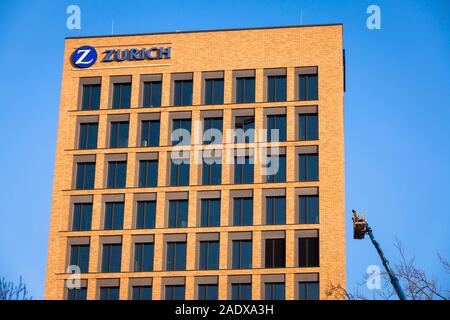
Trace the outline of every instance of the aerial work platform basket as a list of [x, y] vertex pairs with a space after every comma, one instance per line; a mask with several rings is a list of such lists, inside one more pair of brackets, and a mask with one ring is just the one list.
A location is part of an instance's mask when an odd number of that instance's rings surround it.
[[367, 224], [364, 212], [361, 216], [354, 210], [352, 210], [353, 216], [352, 221], [353, 219], [353, 235], [354, 239], [364, 239], [365, 235], [367, 231]]

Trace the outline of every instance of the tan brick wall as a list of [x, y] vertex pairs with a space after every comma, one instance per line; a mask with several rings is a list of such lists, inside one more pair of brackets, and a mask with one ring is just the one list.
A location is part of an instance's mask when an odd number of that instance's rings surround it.
[[[186, 277], [186, 299], [194, 299], [194, 276], [217, 275], [219, 283], [219, 299], [227, 299], [228, 275], [253, 275], [253, 299], [259, 299], [261, 290], [260, 274], [286, 274], [286, 299], [294, 299], [294, 274], [316, 272], [320, 273], [320, 293], [323, 300], [328, 284], [340, 284], [345, 287], [344, 150], [342, 25], [320, 26], [144, 35], [74, 39], [67, 39], [65, 49], [50, 227], [45, 299], [63, 299], [64, 292], [67, 240], [68, 236], [90, 236], [90, 272], [81, 276], [88, 281], [88, 299], [96, 299], [96, 279], [120, 279], [121, 287], [120, 296], [122, 300], [129, 297], [128, 278], [142, 277], [153, 278], [153, 299], [160, 299], [162, 278], [176, 276]], [[168, 140], [167, 125], [170, 111], [192, 111], [193, 118], [200, 118], [199, 110], [222, 109], [224, 129], [231, 127], [231, 109], [255, 108], [256, 130], [263, 127], [262, 115], [264, 108], [282, 106], [287, 108], [288, 141], [280, 144], [286, 147], [287, 161], [287, 183], [265, 184], [255, 166], [255, 185], [232, 185], [230, 166], [222, 166], [222, 186], [202, 186], [197, 183], [197, 167], [191, 166], [191, 187], [171, 187], [166, 185]], [[253, 231], [253, 270], [227, 270], [228, 231]], [[220, 270], [212, 271], [194, 270], [194, 264], [190, 262], [195, 253], [195, 235], [199, 232], [220, 232]], [[294, 253], [294, 232], [303, 229], [318, 229], [320, 236], [320, 268], [295, 268]], [[171, 59], [147, 61], [101, 63], [102, 51], [107, 48], [151, 47], [155, 45], [172, 47]], [[320, 225], [294, 225], [294, 188], [319, 186], [320, 200]], [[286, 230], [286, 269], [264, 269], [261, 265], [261, 232], [267, 230]], [[221, 190], [221, 228], [195, 228], [196, 192], [204, 190]], [[254, 227], [228, 227], [229, 203], [229, 189], [252, 189], [254, 193]], [[163, 270], [162, 251], [163, 235], [169, 233], [187, 233], [188, 255], [187, 271], [167, 272]], [[131, 230], [133, 194], [139, 192], [157, 192], [157, 215], [156, 230]], [[262, 225], [262, 192], [263, 188], [286, 188], [287, 224], [274, 226]], [[130, 272], [131, 235], [153, 234], [155, 238], [154, 272], [142, 273]], [[173, 191], [189, 191], [189, 228], [164, 229], [165, 193]], [[294, 172], [295, 164], [295, 146], [317, 145], [319, 149], [319, 166], [320, 182], [297, 182]], [[122, 235], [122, 273], [112, 274], [99, 273], [99, 237], [107, 235]], [[294, 101], [294, 68], [317, 65], [319, 72], [319, 102]], [[124, 230], [114, 231], [101, 230], [102, 194], [126, 194]], [[70, 198], [75, 195], [94, 195], [91, 232], [69, 232]], [[135, 181], [135, 153], [159, 151], [158, 188], [137, 188]], [[233, 104], [231, 100], [232, 70], [254, 69], [256, 74], [256, 102], [251, 104]], [[72, 190], [73, 156], [83, 154], [96, 154], [96, 177], [95, 190]], [[319, 141], [297, 141], [295, 135], [296, 118], [295, 107], [317, 104], [319, 112]], [[266, 68], [287, 68], [287, 102], [271, 103], [263, 101], [263, 73]], [[137, 115], [149, 112], [159, 112], [161, 116], [161, 146], [142, 148], [137, 145]], [[176, 72], [194, 72], [193, 107], [170, 107], [170, 75]], [[128, 153], [126, 189], [104, 189], [104, 174], [105, 154]], [[215, 106], [201, 105], [201, 72], [223, 70], [225, 81], [224, 104]], [[107, 117], [111, 114], [130, 114], [129, 149], [106, 149]], [[99, 115], [98, 150], [74, 150], [77, 117], [84, 115]], [[142, 74], [163, 74], [162, 108], [143, 109], [137, 104]], [[102, 77], [101, 110], [93, 111], [77, 111], [80, 77]], [[132, 75], [131, 109], [111, 110], [109, 104], [110, 76]], [[72, 51], [83, 45], [91, 45], [97, 49], [100, 59], [89, 69], [75, 69], [70, 62]]]

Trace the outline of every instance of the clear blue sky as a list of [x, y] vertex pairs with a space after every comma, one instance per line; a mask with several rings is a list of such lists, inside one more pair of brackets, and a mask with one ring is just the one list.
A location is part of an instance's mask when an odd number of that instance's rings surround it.
[[[301, 24], [301, 10], [304, 24], [343, 23], [347, 65], [347, 90], [345, 97], [346, 194], [347, 220], [347, 284], [350, 289], [362, 278], [368, 265], [381, 263], [369, 241], [352, 241], [350, 213], [352, 208], [366, 211], [371, 224], [388, 257], [394, 262], [398, 256], [393, 244], [397, 236], [409, 251], [417, 256], [417, 263], [450, 287], [450, 281], [441, 270], [436, 255], [438, 251], [450, 258], [450, 168], [450, 1], [365, 1], [361, 0], [331, 1], [243, 1], [134, 1], [50, 1], [0, 1], [0, 71], [1, 104], [0, 149], [0, 275], [15, 281], [22, 274], [34, 298], [43, 298], [49, 218], [51, 198], [64, 41], [65, 36], [110, 34], [113, 18], [116, 34], [287, 25]], [[366, 28], [366, 8], [371, 4], [380, 5], [382, 15], [382, 29], [374, 32]], [[66, 7], [71, 4], [80, 5], [82, 14], [82, 29], [73, 31], [66, 28]]]

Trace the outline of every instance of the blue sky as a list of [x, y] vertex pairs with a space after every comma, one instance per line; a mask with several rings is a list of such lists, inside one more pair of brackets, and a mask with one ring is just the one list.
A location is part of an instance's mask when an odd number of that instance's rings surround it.
[[[357, 1], [299, 1], [139, 1], [129, 0], [125, 2], [113, 1], [0, 1], [0, 68], [1, 108], [2, 118], [0, 147], [3, 151], [0, 160], [0, 276], [15, 281], [22, 274], [34, 298], [43, 298], [49, 218], [51, 198], [64, 41], [65, 36], [110, 34], [113, 19], [115, 34], [287, 25], [343, 22], [347, 67], [347, 91], [345, 95], [345, 129], [347, 236], [347, 286], [352, 289], [362, 278], [368, 265], [381, 264], [369, 240], [357, 241], [352, 239], [350, 213], [353, 208], [366, 211], [370, 223], [388, 258], [393, 262], [399, 257], [393, 245], [396, 237], [401, 240], [408, 252], [416, 256], [417, 264], [450, 288], [450, 281], [439, 266], [436, 251], [450, 258], [450, 211], [448, 202], [450, 198], [450, 41], [450, 1]], [[67, 30], [66, 25], [66, 7], [71, 4], [80, 5], [82, 15], [81, 30]], [[376, 3], [381, 9], [381, 30], [366, 29], [366, 7]]]

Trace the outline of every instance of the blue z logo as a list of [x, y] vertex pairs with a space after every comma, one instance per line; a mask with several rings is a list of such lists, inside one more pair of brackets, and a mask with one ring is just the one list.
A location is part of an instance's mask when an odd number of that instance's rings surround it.
[[97, 53], [95, 49], [93, 47], [89, 46], [83, 46], [75, 50], [72, 56], [72, 61], [75, 67], [82, 68], [87, 68], [91, 66], [96, 62], [97, 58]]

